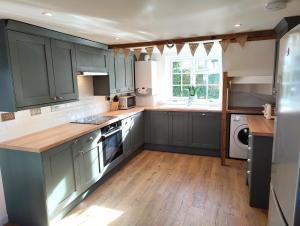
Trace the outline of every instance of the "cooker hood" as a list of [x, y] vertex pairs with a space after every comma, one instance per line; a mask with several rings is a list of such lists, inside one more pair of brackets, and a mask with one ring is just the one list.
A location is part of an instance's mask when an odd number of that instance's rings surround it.
[[108, 72], [92, 72], [86, 71], [84, 72], [79, 72], [81, 76], [107, 76], [108, 74]]

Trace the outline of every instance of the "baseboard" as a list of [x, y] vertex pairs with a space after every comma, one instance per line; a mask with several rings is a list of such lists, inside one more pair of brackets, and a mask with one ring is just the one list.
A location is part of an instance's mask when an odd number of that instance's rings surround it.
[[145, 145], [144, 143], [144, 149], [157, 151], [168, 152], [186, 154], [197, 155], [210, 156], [220, 157], [220, 152], [219, 150], [209, 149], [203, 149], [187, 147], [180, 147], [176, 146], [164, 145], [150, 144], [146, 143]]
[[1, 215], [0, 218], [0, 226], [2, 226], [6, 224], [7, 222], [8, 224], [8, 216], [6, 215]]

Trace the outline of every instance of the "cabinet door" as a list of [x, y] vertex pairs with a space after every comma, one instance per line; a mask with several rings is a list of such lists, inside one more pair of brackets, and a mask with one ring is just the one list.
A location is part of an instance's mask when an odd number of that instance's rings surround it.
[[132, 131], [133, 121], [133, 117], [131, 117], [124, 119], [122, 122], [122, 132], [123, 146], [123, 150], [125, 154], [126, 155], [130, 155], [132, 153], [133, 149], [133, 142]]
[[170, 136], [170, 143], [171, 145], [180, 146], [187, 146], [188, 144], [188, 117], [189, 113], [183, 112], [173, 112], [169, 113], [169, 120], [170, 130], [169, 132]]
[[134, 90], [134, 57], [133, 55], [129, 55], [125, 62], [126, 80], [126, 91], [131, 92], [135, 91]]
[[55, 86], [56, 94], [58, 101], [63, 101], [67, 100], [78, 99], [78, 88], [76, 72], [76, 67], [75, 48], [73, 44], [56, 40], [51, 40], [52, 57], [54, 74], [55, 82]]
[[8, 35], [11, 64], [11, 68], [13, 76], [17, 108], [45, 104], [54, 102], [55, 94], [55, 87], [54, 82], [52, 60], [51, 56], [50, 39], [12, 31], [8, 31]]
[[125, 65], [125, 61], [123, 55], [124, 54], [118, 54], [116, 57], [115, 61], [115, 65], [116, 81], [116, 91], [119, 93], [126, 92], [126, 78]]
[[65, 204], [72, 200], [76, 198], [78, 190], [78, 178], [75, 171], [74, 163], [74, 159], [72, 149], [73, 144], [69, 142], [58, 147], [48, 151], [43, 154], [43, 159], [47, 200], [48, 213], [50, 218], [54, 217]]
[[169, 144], [169, 139], [168, 141], [169, 135], [169, 121], [168, 112], [158, 111], [153, 111], [151, 112], [150, 113], [150, 143], [152, 144], [156, 144], [165, 145]]
[[220, 113], [190, 113], [189, 122], [189, 140], [190, 138], [189, 145], [192, 147], [202, 148], [215, 149], [219, 149], [220, 147], [220, 132], [221, 118]]
[[115, 90], [117, 89], [116, 86], [116, 78], [115, 63], [115, 59], [114, 54], [113, 52], [109, 52], [108, 55], [108, 66], [109, 80], [109, 84], [110, 94], [114, 94], [118, 91]]
[[131, 131], [132, 135], [133, 147], [133, 151], [135, 151], [139, 149], [144, 143], [145, 138], [144, 137], [144, 117], [143, 113], [138, 113], [137, 115], [133, 116], [133, 123]]
[[107, 72], [107, 55], [105, 50], [100, 49], [86, 46], [78, 45], [77, 44], [76, 48], [77, 71], [82, 72]]

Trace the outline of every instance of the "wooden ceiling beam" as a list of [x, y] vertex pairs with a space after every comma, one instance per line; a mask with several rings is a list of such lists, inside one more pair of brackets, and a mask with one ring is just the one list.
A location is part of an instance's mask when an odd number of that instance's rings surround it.
[[266, 40], [275, 39], [275, 31], [273, 30], [262, 30], [260, 31], [244, 32], [227, 34], [217, 35], [202, 36], [185, 38], [181, 38], [166, 40], [161, 40], [145, 42], [128, 43], [122, 44], [115, 44], [109, 45], [109, 49], [116, 48], [130, 48], [139, 47], [152, 46], [165, 44], [169, 41], [171, 41], [176, 44], [177, 43], [197, 42], [204, 41], [223, 39], [230, 39], [232, 43], [233, 42], [236, 42], [236, 38], [243, 35], [247, 35], [248, 37], [247, 41], [253, 41]]

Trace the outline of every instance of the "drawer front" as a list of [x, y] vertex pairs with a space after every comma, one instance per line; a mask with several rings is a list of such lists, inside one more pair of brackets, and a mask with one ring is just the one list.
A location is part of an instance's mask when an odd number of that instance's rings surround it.
[[101, 136], [101, 130], [97, 130], [97, 131], [92, 132], [74, 140], [72, 148], [73, 148], [73, 153], [76, 157], [79, 153], [80, 152], [84, 152], [88, 151], [97, 147], [99, 142], [100, 142]]

